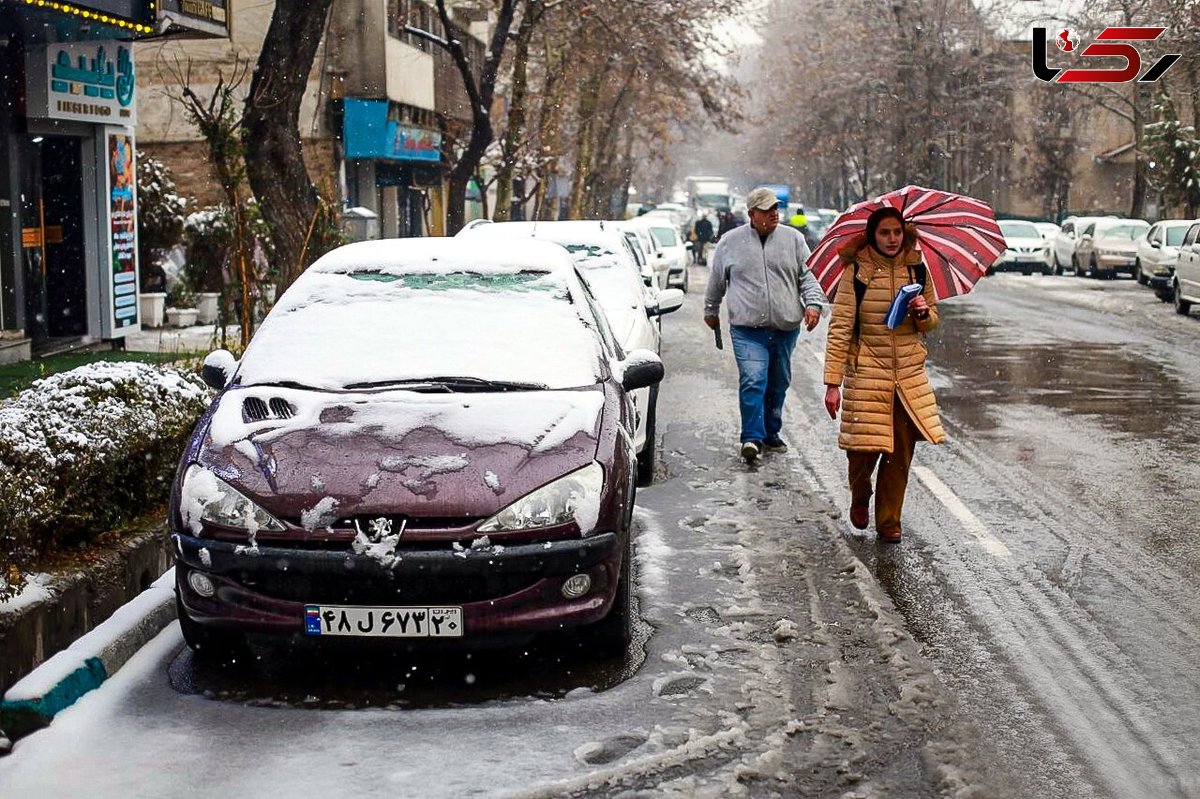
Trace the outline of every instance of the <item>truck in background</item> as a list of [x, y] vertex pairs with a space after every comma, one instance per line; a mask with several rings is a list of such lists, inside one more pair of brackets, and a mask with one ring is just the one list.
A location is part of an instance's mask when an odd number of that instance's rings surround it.
[[693, 208], [720, 211], [728, 211], [733, 207], [734, 201], [730, 179], [720, 176], [689, 176], [685, 178], [688, 202]]

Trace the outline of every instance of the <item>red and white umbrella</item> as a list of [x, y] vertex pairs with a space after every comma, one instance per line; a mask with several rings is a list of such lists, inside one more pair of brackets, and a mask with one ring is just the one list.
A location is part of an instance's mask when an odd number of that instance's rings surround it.
[[905, 222], [916, 227], [921, 252], [938, 300], [967, 293], [1006, 248], [1005, 239], [995, 219], [994, 211], [987, 203], [962, 195], [910, 185], [872, 200], [856, 204], [842, 214], [829, 228], [806, 262], [829, 297], [834, 297], [844, 266], [838, 251], [853, 238], [864, 233], [868, 216], [886, 205], [899, 210]]

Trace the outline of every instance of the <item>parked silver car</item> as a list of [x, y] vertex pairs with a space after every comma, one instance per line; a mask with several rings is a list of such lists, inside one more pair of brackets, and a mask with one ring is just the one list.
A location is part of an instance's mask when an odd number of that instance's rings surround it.
[[1143, 285], [1149, 285], [1163, 298], [1164, 290], [1169, 288], [1184, 237], [1192, 222], [1191, 220], [1163, 220], [1151, 226], [1144, 238], [1139, 239], [1133, 276]]
[[1090, 225], [1100, 219], [1116, 217], [1070, 216], [1063, 221], [1060, 229], [1052, 241], [1052, 257], [1055, 274], [1061, 274], [1068, 268], [1076, 271], [1076, 247], [1083, 231]]
[[1133, 277], [1138, 240], [1145, 236], [1151, 225], [1145, 220], [1105, 218], [1089, 224], [1084, 230], [1077, 243], [1074, 259], [1076, 275], [1085, 274], [1089, 277], [1111, 277], [1123, 272]]
[[1180, 315], [1187, 315], [1194, 303], [1200, 303], [1200, 241], [1200, 222], [1194, 222], [1188, 229], [1181, 244], [1179, 255], [1172, 280], [1173, 298], [1175, 309]]

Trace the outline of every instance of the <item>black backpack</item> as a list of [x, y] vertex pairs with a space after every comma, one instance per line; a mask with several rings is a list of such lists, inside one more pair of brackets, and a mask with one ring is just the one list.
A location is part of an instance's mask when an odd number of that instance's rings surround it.
[[[854, 267], [855, 270], [853, 284], [855, 295], [855, 307], [856, 311], [854, 327], [852, 337], [857, 337], [859, 332], [859, 318], [861, 310], [861, 305], [868, 285], [858, 279], [858, 265], [856, 260]], [[915, 267], [908, 267], [910, 281], [921, 284], [924, 288], [928, 276], [926, 263], [922, 260], [917, 263]]]

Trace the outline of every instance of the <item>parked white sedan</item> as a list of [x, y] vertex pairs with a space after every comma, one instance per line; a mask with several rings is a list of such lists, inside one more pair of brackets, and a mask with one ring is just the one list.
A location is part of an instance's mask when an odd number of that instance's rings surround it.
[[[636, 263], [636, 258], [618, 223], [591, 221], [493, 223], [460, 232], [459, 237], [484, 238], [533, 238], [556, 243], [566, 248], [573, 256], [580, 275], [594, 294], [608, 322], [611, 334], [622, 351], [645, 350], [660, 353], [661, 335], [655, 318], [682, 307], [684, 296], [678, 289], [663, 289], [653, 301], [648, 297], [642, 275]], [[637, 452], [638, 482], [643, 486], [651, 482], [656, 456], [655, 431], [658, 388], [654, 387], [632, 391], [638, 421], [633, 443]]]
[[1064, 219], [1059, 231], [1055, 236], [1052, 242], [1052, 260], [1055, 274], [1061, 274], [1068, 268], [1079, 274], [1076, 249], [1084, 230], [1099, 219], [1116, 217], [1072, 216]]

